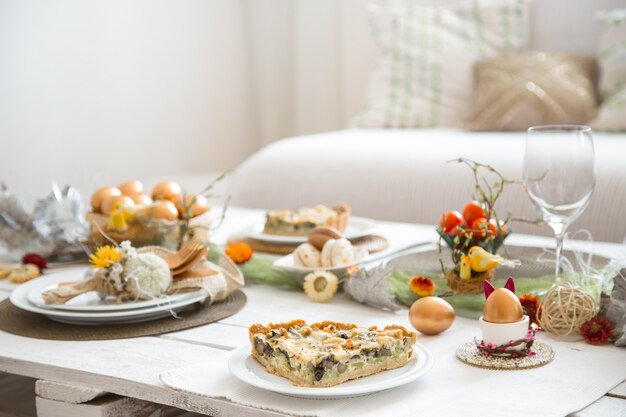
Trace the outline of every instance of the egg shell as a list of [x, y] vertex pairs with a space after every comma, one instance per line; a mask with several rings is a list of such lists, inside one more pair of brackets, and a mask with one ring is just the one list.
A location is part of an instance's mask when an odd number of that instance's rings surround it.
[[91, 199], [91, 205], [94, 212], [101, 212], [101, 206], [103, 201], [107, 198], [113, 196], [121, 196], [122, 192], [117, 187], [109, 186], [105, 186], [98, 189], [92, 194]]
[[152, 195], [152, 200], [168, 200], [175, 204], [179, 204], [183, 197], [183, 191], [179, 184], [175, 182], [171, 181], [165, 181], [156, 185], [153, 190]]
[[324, 267], [331, 267], [333, 266], [332, 259], [332, 251], [334, 246], [337, 241], [338, 240], [332, 239], [328, 239], [330, 240], [327, 240], [322, 249], [321, 254], [321, 266]]
[[178, 219], [178, 211], [175, 205], [171, 201], [165, 200], [158, 200], [153, 203], [150, 207], [147, 207], [139, 211], [138, 214], [148, 217], [152, 217], [155, 219], [174, 220]]
[[414, 328], [423, 334], [428, 335], [435, 335], [441, 333], [449, 328], [455, 320], [455, 312], [452, 306], [446, 301], [441, 298], [433, 296], [426, 296], [415, 301], [409, 310], [409, 320]]
[[[191, 217], [195, 217], [209, 211], [210, 207], [208, 201], [205, 196], [198, 194], [188, 194], [183, 198], [184, 205], [178, 202], [177, 207], [181, 218], [185, 218], [189, 213]], [[190, 213], [188, 212], [190, 207]]]
[[139, 195], [143, 194], [144, 190], [144, 186], [140, 181], [136, 180], [130, 180], [132, 181], [127, 181], [119, 185], [118, 189], [119, 188], [123, 195], [131, 196]]
[[153, 200], [148, 195], [142, 194], [137, 194], [139, 195], [135, 195], [131, 196], [131, 199], [138, 205], [147, 205], [152, 204]]
[[505, 288], [498, 288], [489, 295], [485, 302], [483, 316], [485, 321], [493, 323], [513, 323], [522, 320], [524, 315], [521, 303], [516, 295], [511, 291]]
[[293, 255], [294, 259], [294, 265], [303, 267], [312, 268], [320, 266], [320, 252], [314, 247], [307, 243], [305, 243], [298, 246]]
[[331, 253], [331, 262], [333, 267], [336, 267], [353, 264], [354, 260], [354, 249], [350, 241], [344, 238], [336, 240], [332, 248]]
[[134, 202], [130, 197], [122, 195], [117, 196], [111, 196], [102, 201], [101, 208], [101, 212], [106, 215], [109, 215], [113, 211], [119, 208], [119, 207], [126, 206], [130, 207], [134, 206]]

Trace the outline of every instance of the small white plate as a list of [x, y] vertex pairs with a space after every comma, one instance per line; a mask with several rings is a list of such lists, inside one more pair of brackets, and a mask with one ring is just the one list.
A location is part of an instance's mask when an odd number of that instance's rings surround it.
[[431, 369], [434, 363], [433, 355], [422, 345], [417, 342], [413, 347], [413, 357], [405, 366], [396, 369], [384, 371], [378, 374], [349, 381], [332, 387], [324, 388], [296, 387], [288, 379], [271, 374], [250, 355], [250, 346], [244, 346], [232, 352], [228, 363], [231, 373], [240, 380], [255, 387], [291, 396], [306, 398], [328, 399], [359, 396], [374, 393], [410, 383], [426, 373]]
[[350, 264], [337, 267], [327, 268], [329, 267], [312, 267], [314, 268], [307, 267], [295, 266], [294, 261], [293, 254], [289, 254], [274, 261], [273, 266], [293, 274], [304, 275], [317, 270], [323, 270], [332, 272], [341, 275], [348, 267], [360, 265], [367, 261], [368, 251], [363, 248], [357, 247], [354, 252], [355, 256], [355, 261]]
[[[190, 292], [161, 297], [150, 300], [141, 300], [133, 302], [119, 303], [112, 297], [101, 299], [98, 294], [94, 291], [82, 294], [70, 300], [64, 304], [46, 304], [41, 295], [45, 291], [58, 288], [59, 284], [57, 283], [50, 284], [42, 280], [38, 285], [34, 285], [32, 289], [27, 296], [28, 301], [39, 308], [71, 311], [94, 312], [100, 312], [139, 309], [149, 307], [170, 305], [173, 303], [196, 297], [200, 293], [196, 292]], [[84, 269], [75, 269], [63, 273], [67, 281], [78, 281], [84, 278]]]
[[[297, 244], [307, 242], [307, 236], [292, 236], [268, 234], [263, 232], [264, 226], [264, 222], [262, 223], [258, 223], [243, 232], [244, 235], [250, 238], [268, 242], [279, 243], [284, 243]], [[344, 237], [348, 239], [354, 239], [366, 236], [371, 233], [372, 229], [377, 226], [377, 222], [375, 220], [363, 217], [351, 216], [346, 229], [343, 233]]]
[[[102, 312], [68, 311], [42, 308], [30, 303], [27, 296], [36, 286], [49, 286], [67, 280], [67, 271], [64, 271], [35, 279], [26, 283], [22, 284], [11, 293], [10, 299], [13, 305], [23, 310], [43, 315], [52, 320], [72, 324], [90, 325], [109, 324], [134, 323], [152, 320], [169, 315], [173, 312], [178, 312], [197, 302], [202, 302], [207, 298], [203, 292], [198, 292], [192, 297], [167, 304], [129, 310], [106, 311]], [[86, 268], [82, 268], [83, 273]]]

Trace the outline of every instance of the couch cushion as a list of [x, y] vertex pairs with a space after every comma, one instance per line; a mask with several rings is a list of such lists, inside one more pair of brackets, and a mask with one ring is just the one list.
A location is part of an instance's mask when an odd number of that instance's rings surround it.
[[[436, 223], [444, 210], [459, 209], [472, 197], [473, 180], [468, 167], [446, 161], [462, 156], [492, 165], [510, 179], [521, 179], [525, 138], [525, 133], [471, 132], [450, 129], [386, 130], [368, 130], [355, 129], [286, 139], [272, 144], [260, 150], [241, 164], [234, 175], [232, 204], [266, 209], [293, 208], [321, 203], [330, 204], [343, 201], [352, 206], [354, 214], [381, 219], [431, 224]], [[583, 228], [590, 230], [595, 240], [621, 242], [626, 234], [626, 134], [594, 134], [597, 157], [597, 186], [589, 207], [569, 230]], [[512, 185], [506, 190], [498, 203], [501, 212], [511, 211], [517, 217], [535, 218], [537, 214], [520, 185]], [[516, 232], [551, 235], [548, 225], [515, 224], [511, 226]]]

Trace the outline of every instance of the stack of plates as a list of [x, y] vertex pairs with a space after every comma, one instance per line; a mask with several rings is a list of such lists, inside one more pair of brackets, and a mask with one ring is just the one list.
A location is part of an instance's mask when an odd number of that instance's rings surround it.
[[90, 325], [135, 323], [148, 321], [167, 316], [185, 309], [195, 303], [205, 301], [206, 293], [199, 291], [173, 295], [151, 300], [143, 300], [125, 303], [118, 303], [111, 297], [102, 300], [96, 292], [89, 292], [76, 297], [64, 304], [52, 305], [45, 304], [41, 296], [44, 291], [58, 287], [60, 282], [77, 281], [83, 279], [87, 268], [83, 267], [66, 270], [41, 277], [23, 284], [11, 293], [10, 301], [18, 308], [34, 313], [41, 314], [55, 321], [70, 324]]

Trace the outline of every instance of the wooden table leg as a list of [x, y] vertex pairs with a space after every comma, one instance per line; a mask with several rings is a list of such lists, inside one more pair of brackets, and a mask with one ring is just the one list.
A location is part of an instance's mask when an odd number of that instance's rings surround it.
[[97, 390], [81, 387], [77, 387], [61, 383], [39, 380], [36, 384], [36, 401], [37, 417], [154, 417], [159, 415], [160, 405], [141, 400], [110, 394]]

